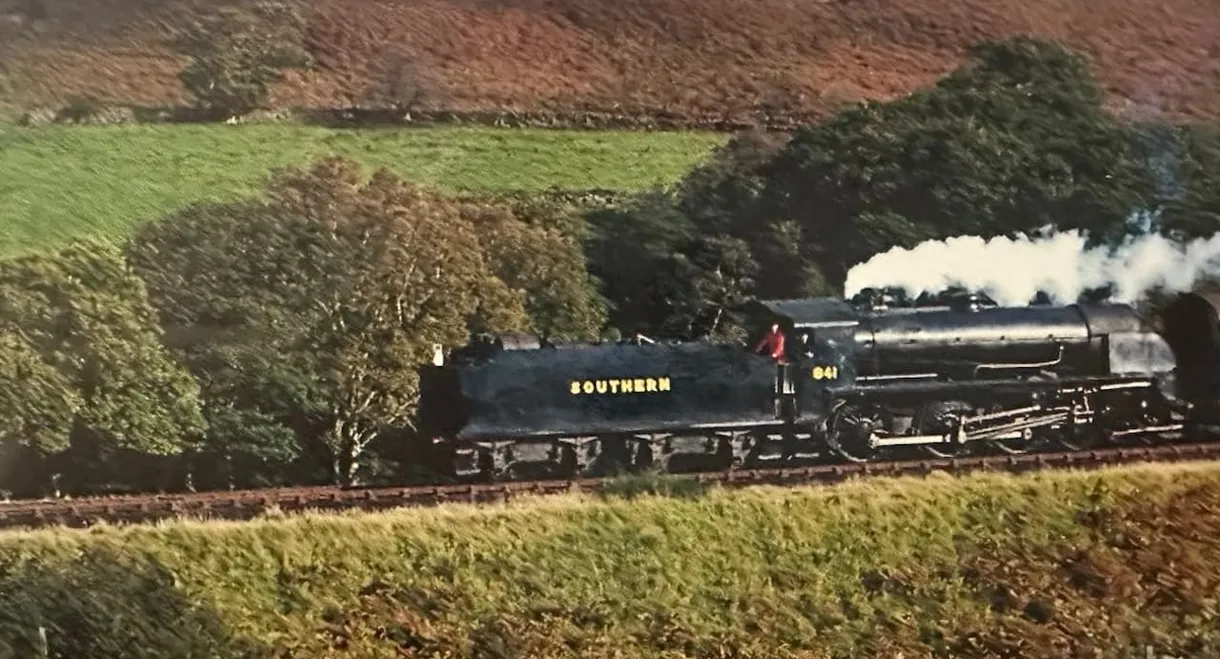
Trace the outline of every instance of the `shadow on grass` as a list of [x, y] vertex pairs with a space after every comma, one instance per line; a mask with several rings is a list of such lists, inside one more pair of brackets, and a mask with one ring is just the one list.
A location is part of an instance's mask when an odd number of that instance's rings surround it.
[[641, 472], [643, 473], [621, 475], [608, 480], [598, 491], [598, 497], [605, 499], [624, 499], [629, 500], [644, 496], [658, 496], [681, 499], [695, 499], [705, 495], [713, 488], [711, 483], [700, 481], [694, 477], [653, 472]]
[[0, 659], [71, 657], [95, 659], [149, 659], [174, 658], [258, 659], [271, 656], [266, 649], [231, 633], [218, 613], [190, 599], [177, 589], [173, 575], [151, 556], [128, 557], [109, 551], [90, 550], [68, 561], [41, 562], [22, 560], [0, 565]]

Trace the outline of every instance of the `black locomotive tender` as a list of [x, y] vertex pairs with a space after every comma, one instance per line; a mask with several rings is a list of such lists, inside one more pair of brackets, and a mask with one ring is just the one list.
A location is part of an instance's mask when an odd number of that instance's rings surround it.
[[777, 322], [786, 336], [787, 358], [780, 363], [745, 346], [705, 343], [544, 344], [530, 336], [503, 336], [471, 343], [421, 373], [421, 426], [455, 476], [509, 479], [529, 475], [571, 476], [650, 468], [672, 471], [794, 465], [820, 461], [899, 459], [924, 455], [943, 457], [981, 451], [1022, 452], [1074, 449], [1108, 443], [1182, 441], [1216, 404], [1215, 374], [1220, 363], [1220, 295], [1182, 294], [1162, 312], [1160, 331], [1154, 331], [1129, 305], [1110, 303], [1001, 307], [975, 294], [894, 305], [892, 296], [864, 295], [850, 301], [834, 298], [758, 301], [746, 308], [748, 321], [759, 332]]

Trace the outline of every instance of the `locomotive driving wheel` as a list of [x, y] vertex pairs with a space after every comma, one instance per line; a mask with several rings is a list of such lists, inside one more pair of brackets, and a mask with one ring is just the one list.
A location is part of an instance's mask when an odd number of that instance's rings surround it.
[[[945, 401], [927, 405], [919, 409], [916, 421], [916, 433], [921, 435], [938, 434], [947, 435], [952, 432], [955, 424], [960, 417], [973, 411], [973, 406], [963, 401]], [[919, 447], [925, 452], [937, 458], [954, 458], [963, 457], [971, 452], [969, 443], [946, 442], [938, 444], [929, 444]]]
[[884, 437], [889, 435], [882, 418], [882, 410], [879, 405], [865, 403], [855, 404], [844, 401], [837, 401], [827, 421], [827, 443], [832, 452], [851, 462], [868, 462], [877, 458], [881, 452], [878, 448], [871, 445], [870, 440], [873, 435]]

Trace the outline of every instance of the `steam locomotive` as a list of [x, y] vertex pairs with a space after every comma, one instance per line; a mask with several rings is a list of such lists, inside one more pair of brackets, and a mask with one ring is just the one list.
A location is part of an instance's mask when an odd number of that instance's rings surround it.
[[1109, 443], [1180, 441], [1195, 428], [1214, 423], [1217, 368], [1220, 364], [1220, 295], [1183, 294], [1162, 309], [1156, 330], [1129, 305], [1105, 302], [1058, 305], [1036, 302], [1024, 307], [1001, 307], [984, 296], [959, 293], [911, 301], [883, 292], [869, 291], [852, 299], [828, 298], [754, 301], [743, 312], [756, 337], [777, 323], [786, 337], [786, 356], [778, 361], [740, 345], [642, 340], [607, 344], [554, 344], [521, 334], [481, 338], [422, 369], [420, 426], [454, 478], [507, 479], [545, 475], [566, 477], [645, 469], [690, 471], [932, 456], [949, 457], [984, 451], [1011, 453], [1084, 448]]

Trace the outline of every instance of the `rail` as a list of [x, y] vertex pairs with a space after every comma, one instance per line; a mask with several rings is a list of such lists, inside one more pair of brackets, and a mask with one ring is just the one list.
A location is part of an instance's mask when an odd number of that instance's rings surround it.
[[[294, 513], [310, 511], [365, 510], [369, 511], [463, 502], [480, 504], [506, 502], [522, 496], [542, 496], [572, 492], [597, 492], [613, 482], [613, 478], [480, 484], [345, 489], [325, 486], [174, 494], [131, 495], [64, 500], [20, 501], [0, 504], [0, 529], [29, 529], [56, 526], [80, 528], [99, 524], [146, 523], [177, 518], [248, 520], [273, 512]], [[982, 471], [1027, 472], [1051, 468], [1098, 467], [1146, 462], [1176, 462], [1220, 458], [1220, 442], [1162, 446], [1095, 449], [1069, 452], [929, 459], [744, 470], [669, 476], [673, 479], [732, 487], [832, 483], [855, 477], [926, 475], [937, 471], [959, 474]]]

